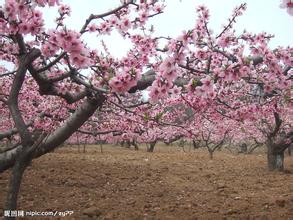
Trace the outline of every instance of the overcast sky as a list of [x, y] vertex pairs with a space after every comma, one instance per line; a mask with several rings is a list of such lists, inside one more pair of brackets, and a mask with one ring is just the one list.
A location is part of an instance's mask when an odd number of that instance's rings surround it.
[[[227, 19], [231, 14], [234, 8], [244, 2], [247, 2], [247, 9], [243, 16], [240, 17], [235, 27], [237, 31], [241, 32], [245, 29], [251, 32], [258, 33], [264, 31], [275, 35], [275, 39], [273, 39], [270, 45], [273, 48], [280, 45], [283, 46], [293, 46], [293, 16], [287, 14], [286, 10], [279, 8], [280, 0], [226, 0], [222, 1], [216, 0], [166, 0], [167, 6], [165, 13], [151, 19], [151, 23], [155, 24], [156, 32], [160, 35], [175, 37], [183, 31], [194, 27], [196, 16], [195, 9], [197, 5], [203, 4], [207, 5], [210, 10], [211, 18], [210, 26], [217, 34], [221, 29], [222, 25], [227, 23]], [[69, 23], [74, 27], [80, 27], [90, 12], [95, 14], [104, 12], [120, 4], [120, 0], [64, 0], [65, 3], [69, 3], [72, 8], [72, 17]], [[122, 41], [115, 35], [106, 41], [111, 43], [110, 49], [118, 56], [124, 55], [128, 44], [126, 43], [121, 43]]]

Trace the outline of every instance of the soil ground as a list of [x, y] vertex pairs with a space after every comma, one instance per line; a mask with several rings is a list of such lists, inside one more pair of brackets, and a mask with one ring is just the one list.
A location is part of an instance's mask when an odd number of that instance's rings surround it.
[[[25, 173], [19, 199], [19, 210], [30, 211], [62, 211], [66, 217], [54, 217], [50, 219], [130, 219], [158, 219], [162, 220], [207, 219], [293, 219], [293, 157], [285, 157], [285, 165], [287, 171], [283, 173], [266, 171], [266, 154], [243, 155], [237, 155], [227, 152], [215, 152], [214, 159], [210, 160], [206, 149], [200, 149], [189, 152], [184, 152], [177, 147], [162, 147], [156, 148], [154, 153], [147, 153], [144, 148], [139, 151], [110, 146], [104, 146], [104, 152], [100, 153], [99, 146], [86, 148], [86, 153], [78, 153], [77, 148], [71, 147], [62, 148], [33, 161]], [[10, 172], [8, 171], [0, 175], [0, 215], [3, 216], [3, 204], [6, 194], [8, 180]], [[38, 216], [30, 219], [47, 219], [49, 218]], [[64, 211], [74, 211], [70, 215]]]

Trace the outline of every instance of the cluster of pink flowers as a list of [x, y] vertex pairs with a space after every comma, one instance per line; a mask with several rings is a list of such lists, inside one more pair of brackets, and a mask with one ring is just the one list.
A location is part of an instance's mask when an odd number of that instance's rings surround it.
[[221, 36], [218, 40], [218, 45], [222, 47], [223, 48], [228, 47], [232, 45], [238, 43], [234, 41], [236, 40], [236, 39], [233, 33], [226, 32], [226, 33]]
[[[131, 36], [130, 37], [131, 42], [135, 44], [135, 47], [136, 57], [138, 53], [139, 54], [144, 57], [143, 59], [144, 61], [148, 61], [148, 57], [150, 56], [154, 56], [156, 54], [157, 42], [152, 38], [148, 36], [145, 36], [136, 34]], [[146, 64], [147, 66], [147, 63], [143, 63], [141, 64]]]
[[42, 13], [35, 8], [32, 8], [31, 5], [27, 4], [22, 4], [24, 3], [20, 1], [10, 0], [6, 0], [5, 4], [4, 5], [4, 13], [5, 19], [0, 19], [0, 26], [1, 32], [6, 33], [13, 34], [17, 33], [26, 34], [36, 35], [41, 32], [43, 28], [44, 22]]
[[68, 15], [69, 16], [71, 11], [70, 7], [68, 5], [62, 4], [62, 6], [61, 4], [58, 10], [58, 11], [61, 16]]
[[115, 28], [121, 32], [126, 32], [130, 29], [132, 28], [132, 23], [128, 17], [126, 16], [119, 18], [115, 15], [113, 15], [109, 17], [111, 18], [105, 20], [98, 25], [96, 24], [90, 24], [87, 29], [89, 32], [93, 32], [98, 31], [100, 35], [101, 34], [110, 34], [114, 27]]
[[59, 0], [33, 0], [33, 2], [35, 2], [38, 6], [42, 6], [43, 8], [47, 3], [50, 7], [51, 6], [59, 5]]
[[[158, 2], [153, 1], [147, 2], [149, 1], [142, 1], [138, 3], [138, 7], [133, 5], [134, 9], [134, 10], [128, 9], [130, 8], [125, 8], [118, 13], [116, 14], [110, 15], [109, 18], [104, 19], [98, 24], [91, 24], [87, 27], [87, 31], [92, 32], [98, 31], [100, 35], [101, 34], [110, 34], [113, 29], [114, 29], [118, 30], [121, 34], [125, 36], [125, 32], [126, 33], [131, 29], [135, 29], [144, 25], [148, 19], [152, 14], [150, 13], [154, 13], [154, 14], [163, 12], [162, 11], [164, 6], [159, 4]], [[138, 14], [136, 15], [131, 13], [131, 10], [132, 11]], [[128, 1], [122, 1], [125, 3]]]
[[209, 11], [206, 6], [202, 5], [201, 5], [197, 7], [196, 10], [198, 14], [198, 16], [195, 27], [193, 34], [193, 38], [195, 42], [202, 39], [202, 37], [206, 36], [207, 35], [205, 27], [205, 21], [207, 21], [209, 19], [210, 15], [209, 16]]
[[[151, 101], [155, 102], [159, 99], [164, 98], [170, 93], [176, 96], [180, 91], [181, 90], [177, 87], [174, 88], [173, 82], [178, 76], [178, 72], [177, 61], [174, 57], [170, 55], [170, 56], [164, 59], [160, 64], [157, 69], [158, 73], [158, 76], [154, 82], [153, 82], [151, 87], [149, 88], [150, 92], [149, 96], [150, 96]], [[169, 49], [170, 54], [172, 50], [169, 47]]]
[[[193, 79], [191, 80], [187, 86], [187, 88], [189, 92], [189, 94], [197, 96], [204, 99], [214, 99], [216, 96], [215, 85], [213, 81], [210, 76], [206, 76], [205, 78], [201, 79], [199, 83], [199, 82]], [[200, 86], [198, 85], [201, 83], [202, 85]]]
[[175, 86], [170, 90], [170, 91], [172, 95], [173, 98], [180, 96], [182, 89], [181, 87]]
[[122, 93], [126, 92], [131, 88], [135, 86], [137, 82], [141, 77], [141, 74], [139, 70], [131, 68], [126, 68], [122, 70], [124, 71], [123, 72], [118, 74], [109, 81], [109, 85], [111, 88], [113, 92]]
[[72, 64], [78, 67], [84, 67], [89, 65], [90, 61], [88, 57], [89, 53], [88, 49], [85, 47], [80, 38], [80, 33], [70, 30], [64, 30], [58, 31], [54, 30], [49, 32], [49, 35], [48, 42], [42, 45], [42, 52], [44, 56], [49, 57], [55, 55], [57, 51], [61, 48], [65, 51], [69, 53]]
[[176, 62], [174, 58], [172, 57], [168, 57], [161, 63], [158, 69], [159, 71], [159, 75], [161, 76], [169, 82], [171, 82], [177, 77], [176, 66], [175, 67]]
[[242, 66], [238, 68], [237, 65], [239, 65], [238, 63], [234, 63], [228, 62], [227, 66], [223, 68], [215, 68], [215, 70], [214, 71], [216, 76], [221, 78], [223, 80], [228, 82], [235, 81], [239, 80], [240, 78], [244, 77], [248, 74], [250, 69], [249, 68], [248, 66]]
[[161, 77], [159, 77], [151, 84], [153, 85], [149, 88], [150, 94], [149, 92], [150, 101], [155, 102], [160, 99], [165, 98], [167, 97], [169, 92], [173, 85], [173, 83]]

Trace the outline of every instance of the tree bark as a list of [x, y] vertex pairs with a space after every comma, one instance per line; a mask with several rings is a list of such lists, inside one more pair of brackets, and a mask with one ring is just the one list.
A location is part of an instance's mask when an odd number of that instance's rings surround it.
[[270, 171], [276, 170], [279, 171], [284, 171], [284, 152], [280, 152], [282, 153], [268, 153], [268, 167]]
[[[20, 189], [21, 184], [23, 175], [25, 170], [28, 165], [30, 160], [29, 161], [26, 157], [22, 157], [16, 161], [13, 167], [12, 172], [9, 183], [5, 206], [5, 210], [7, 210], [12, 211], [17, 210], [17, 200]], [[8, 217], [8, 216], [3, 219], [7, 220], [16, 219], [15, 217]]]
[[199, 148], [199, 143], [198, 143], [194, 140], [192, 140], [193, 150], [194, 148], [194, 150]]
[[275, 148], [277, 147], [275, 144], [271, 143], [267, 143], [267, 149], [268, 149], [267, 153], [268, 169], [271, 171], [275, 171], [273, 170], [280, 171], [284, 171], [284, 151], [279, 151]]
[[149, 147], [147, 147], [147, 152], [154, 152], [155, 144], [156, 146], [157, 141], [154, 141], [149, 143]]
[[[278, 113], [274, 111], [275, 122], [275, 126], [272, 132], [269, 133], [267, 138], [266, 145], [268, 150], [267, 151], [268, 169], [271, 171], [277, 170], [278, 171], [284, 171], [284, 153], [287, 148], [293, 143], [293, 132], [288, 132], [287, 134], [283, 131], [284, 132], [280, 132], [282, 121]], [[277, 136], [278, 134], [278, 138], [276, 138]]]
[[139, 149], [138, 145], [137, 145], [136, 141], [133, 140], [132, 142], [132, 146], [133, 145], [135, 150], [138, 151]]
[[238, 153], [247, 153], [248, 148], [247, 150], [247, 144], [246, 143], [242, 143], [240, 146], [240, 149]]

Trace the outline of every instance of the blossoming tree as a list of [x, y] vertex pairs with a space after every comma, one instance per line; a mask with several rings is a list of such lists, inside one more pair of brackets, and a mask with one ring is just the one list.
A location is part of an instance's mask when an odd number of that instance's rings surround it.
[[[32, 160], [53, 150], [69, 138], [74, 133], [91, 121], [96, 120], [95, 126], [105, 133], [107, 128], [99, 127], [99, 112], [112, 111], [107, 107], [109, 103], [127, 108], [129, 95], [145, 89], [149, 91], [151, 104], [166, 98], [171, 95], [184, 97], [195, 112], [200, 108], [210, 109], [209, 113], [216, 112], [224, 117], [245, 121], [250, 119], [251, 106], [265, 106], [253, 108], [253, 114], [266, 128], [267, 140], [269, 152], [270, 169], [280, 168], [278, 156], [292, 141], [291, 125], [292, 119], [292, 47], [271, 49], [266, 44], [272, 36], [265, 33], [257, 34], [246, 32], [236, 35], [233, 26], [237, 18], [245, 11], [246, 5], [242, 4], [234, 10], [226, 25], [220, 33], [215, 34], [208, 28], [209, 12], [203, 5], [197, 8], [198, 16], [193, 29], [185, 31], [181, 36], [173, 39], [161, 36], [154, 36], [153, 27], [149, 25], [148, 20], [164, 11], [164, 1], [148, 0], [133, 0], [123, 1], [119, 7], [102, 14], [92, 14], [84, 21], [84, 25], [74, 30], [67, 27], [64, 22], [70, 14], [70, 7], [57, 0], [6, 0], [0, 10], [0, 59], [13, 66], [12, 71], [2, 63], [0, 75], [0, 107], [1, 116], [0, 139], [9, 138], [13, 142], [0, 152], [0, 173], [12, 167], [12, 172], [6, 202], [6, 209], [15, 211], [17, 198], [23, 173]], [[123, 37], [131, 41], [132, 46], [125, 57], [118, 59], [110, 55], [106, 43], [100, 52], [86, 44], [84, 35], [94, 35], [98, 38], [111, 33], [115, 30]], [[58, 16], [55, 29], [46, 29], [42, 12], [48, 7], [58, 7]], [[147, 68], [152, 70], [144, 73]], [[283, 144], [279, 150], [279, 143]], [[268, 121], [263, 121], [264, 116]]]

